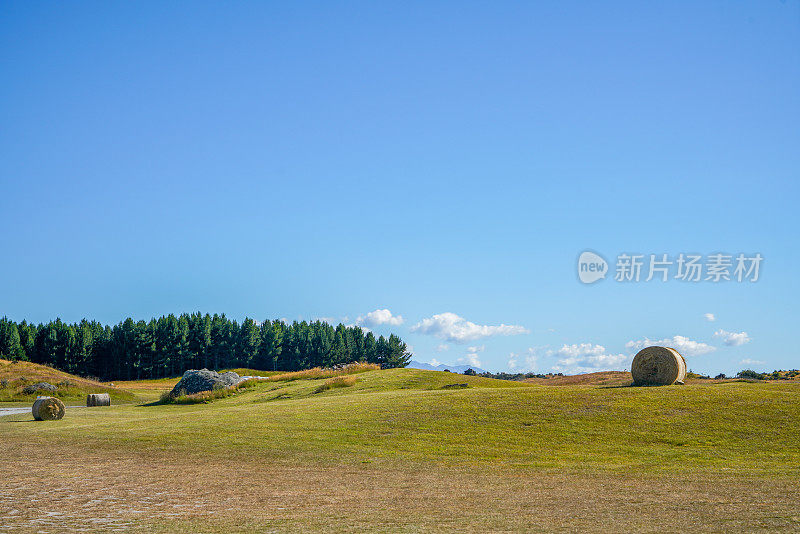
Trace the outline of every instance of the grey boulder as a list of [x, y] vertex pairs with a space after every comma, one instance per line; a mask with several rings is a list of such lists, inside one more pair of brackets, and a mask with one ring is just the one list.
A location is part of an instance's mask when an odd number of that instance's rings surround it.
[[218, 373], [207, 369], [201, 370], [187, 370], [183, 376], [170, 393], [171, 396], [176, 397], [185, 394], [193, 394], [216, 389], [231, 387], [237, 385], [241, 379], [237, 373], [233, 372]]

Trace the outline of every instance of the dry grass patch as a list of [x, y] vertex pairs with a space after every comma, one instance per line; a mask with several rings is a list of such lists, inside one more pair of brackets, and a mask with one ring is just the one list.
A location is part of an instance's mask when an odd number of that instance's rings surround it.
[[314, 390], [315, 393], [319, 393], [329, 389], [338, 388], [348, 387], [353, 386], [357, 381], [357, 377], [350, 375], [341, 376], [335, 377], [328, 379]]
[[[4, 453], [8, 464], [0, 483], [0, 531], [20, 532], [109, 531], [119, 529], [129, 532], [469, 532], [724, 532], [792, 532], [800, 528], [796, 502], [800, 484], [797, 479], [762, 476], [735, 476], [706, 472], [678, 475], [648, 476], [567, 471], [476, 469], [420, 463], [393, 465], [381, 461], [351, 465], [293, 463], [291, 459], [262, 462], [258, 456], [227, 458], [225, 454], [208, 456], [148, 447], [127, 451], [106, 446], [88, 448], [66, 443], [54, 465], [45, 448], [14, 440]], [[247, 463], [246, 489], [230, 480], [230, 474], [242, 470], [242, 461]]]
[[593, 386], [614, 386], [631, 385], [633, 381], [632, 376], [630, 372], [613, 371], [604, 371], [602, 372], [589, 373], [574, 375], [553, 375], [546, 378], [531, 378], [525, 379], [526, 383], [541, 385], [558, 386], [574, 386], [578, 385]]
[[[135, 400], [135, 396], [129, 391], [104, 384], [92, 379], [72, 375], [44, 365], [23, 361], [12, 361], [0, 359], [0, 402], [32, 402], [40, 395], [52, 396], [71, 401], [84, 399], [88, 393], [107, 393], [117, 402], [131, 402]], [[55, 392], [45, 391], [37, 391], [25, 394], [23, 390], [27, 387], [42, 382], [46, 382], [59, 388]]]
[[380, 370], [380, 366], [376, 364], [359, 362], [351, 364], [338, 369], [325, 369], [318, 367], [300, 371], [283, 373], [267, 377], [267, 381], [275, 382], [282, 381], [307, 380], [330, 378], [336, 376], [356, 374], [369, 371]]

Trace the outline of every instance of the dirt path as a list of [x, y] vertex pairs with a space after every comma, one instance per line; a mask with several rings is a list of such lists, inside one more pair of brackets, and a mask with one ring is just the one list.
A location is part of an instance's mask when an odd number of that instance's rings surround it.
[[0, 532], [108, 531], [177, 532], [236, 532], [247, 531], [296, 532], [410, 531], [445, 532], [602, 531], [612, 525], [617, 532], [705, 531], [710, 532], [739, 531], [764, 532], [795, 531], [800, 524], [797, 508], [798, 480], [776, 480], [769, 477], [696, 474], [658, 476], [518, 470], [478, 470], [467, 467], [444, 468], [431, 465], [301, 465], [287, 461], [262, 463], [258, 458], [193, 457], [185, 452], [146, 446], [137, 451], [125, 451], [108, 443], [91, 448], [64, 446], [55, 451], [28, 443], [11, 442], [4, 453], [6, 473], [0, 479]]
[[[0, 407], [0, 417], [10, 415], [29, 413], [31, 413], [31, 407]], [[80, 408], [85, 408], [85, 406], [66, 406], [67, 409]]]

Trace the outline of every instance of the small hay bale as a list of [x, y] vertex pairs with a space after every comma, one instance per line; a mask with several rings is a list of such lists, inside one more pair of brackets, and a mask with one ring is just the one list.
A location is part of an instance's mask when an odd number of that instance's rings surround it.
[[110, 406], [111, 404], [110, 397], [108, 393], [101, 393], [97, 394], [87, 394], [86, 405], [87, 407]]
[[33, 403], [32, 412], [34, 419], [39, 421], [46, 420], [59, 420], [63, 418], [65, 413], [65, 405], [60, 399], [53, 397], [40, 397]]
[[686, 372], [686, 365], [684, 357], [674, 349], [669, 347], [651, 346], [643, 349], [637, 353], [632, 362], [631, 371], [635, 385], [670, 385], [676, 383], [683, 383]]

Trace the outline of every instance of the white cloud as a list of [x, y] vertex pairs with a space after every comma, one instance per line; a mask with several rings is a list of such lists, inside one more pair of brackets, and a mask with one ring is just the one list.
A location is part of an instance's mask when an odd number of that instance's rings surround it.
[[404, 320], [401, 315], [393, 315], [389, 309], [378, 309], [366, 314], [366, 316], [359, 316], [356, 321], [357, 324], [373, 327], [384, 324], [387, 324], [395, 326], [403, 324]]
[[640, 350], [645, 347], [654, 345], [671, 347], [675, 349], [684, 356], [697, 356], [709, 353], [715, 351], [716, 347], [700, 342], [694, 341], [683, 336], [677, 335], [667, 339], [653, 340], [646, 338], [642, 340], [630, 341], [626, 344], [626, 348], [630, 350]]
[[411, 332], [434, 336], [455, 343], [462, 343], [492, 336], [505, 336], [529, 333], [528, 329], [518, 325], [507, 325], [503, 324], [495, 326], [487, 325], [478, 325], [463, 318], [454, 313], [446, 312], [422, 320], [411, 328]]
[[427, 362], [431, 365], [435, 367], [440, 365], [441, 363], [441, 362], [434, 358]]
[[471, 353], [474, 353], [481, 352], [485, 351], [485, 345], [480, 345], [482, 346], [474, 346], [468, 347], [467, 351]]
[[350, 323], [352, 324], [345, 324], [346, 327], [350, 328], [357, 327], [361, 329], [364, 334], [368, 333], [372, 331], [371, 329], [365, 326], [356, 324], [354, 323]]
[[476, 367], [481, 367], [481, 362], [478, 358], [477, 353], [468, 353], [465, 357], [461, 357], [457, 359], [457, 363], [462, 364], [468, 365]]
[[530, 348], [524, 353], [510, 353], [508, 363], [507, 362], [508, 367], [511, 372], [533, 372], [537, 370], [538, 359], [534, 348]]
[[439, 344], [435, 349], [437, 352], [441, 352], [449, 350], [450, 346], [446, 344], [442, 343], [443, 344]]
[[715, 315], [712, 313], [705, 313], [704, 316], [706, 320], [710, 322], [714, 322], [716, 319]]
[[747, 358], [740, 361], [739, 364], [744, 365], [763, 365], [766, 363], [765, 361], [757, 360]]
[[747, 343], [751, 341], [751, 339], [746, 332], [730, 332], [720, 329], [714, 333], [714, 336], [721, 338], [724, 344], [728, 346], [740, 346]]
[[612, 354], [607, 352], [604, 346], [587, 343], [564, 345], [556, 351], [548, 351], [548, 355], [559, 357], [558, 361], [553, 367], [554, 372], [577, 373], [595, 372], [606, 370], [619, 370], [628, 360], [630, 356], [623, 354]]

